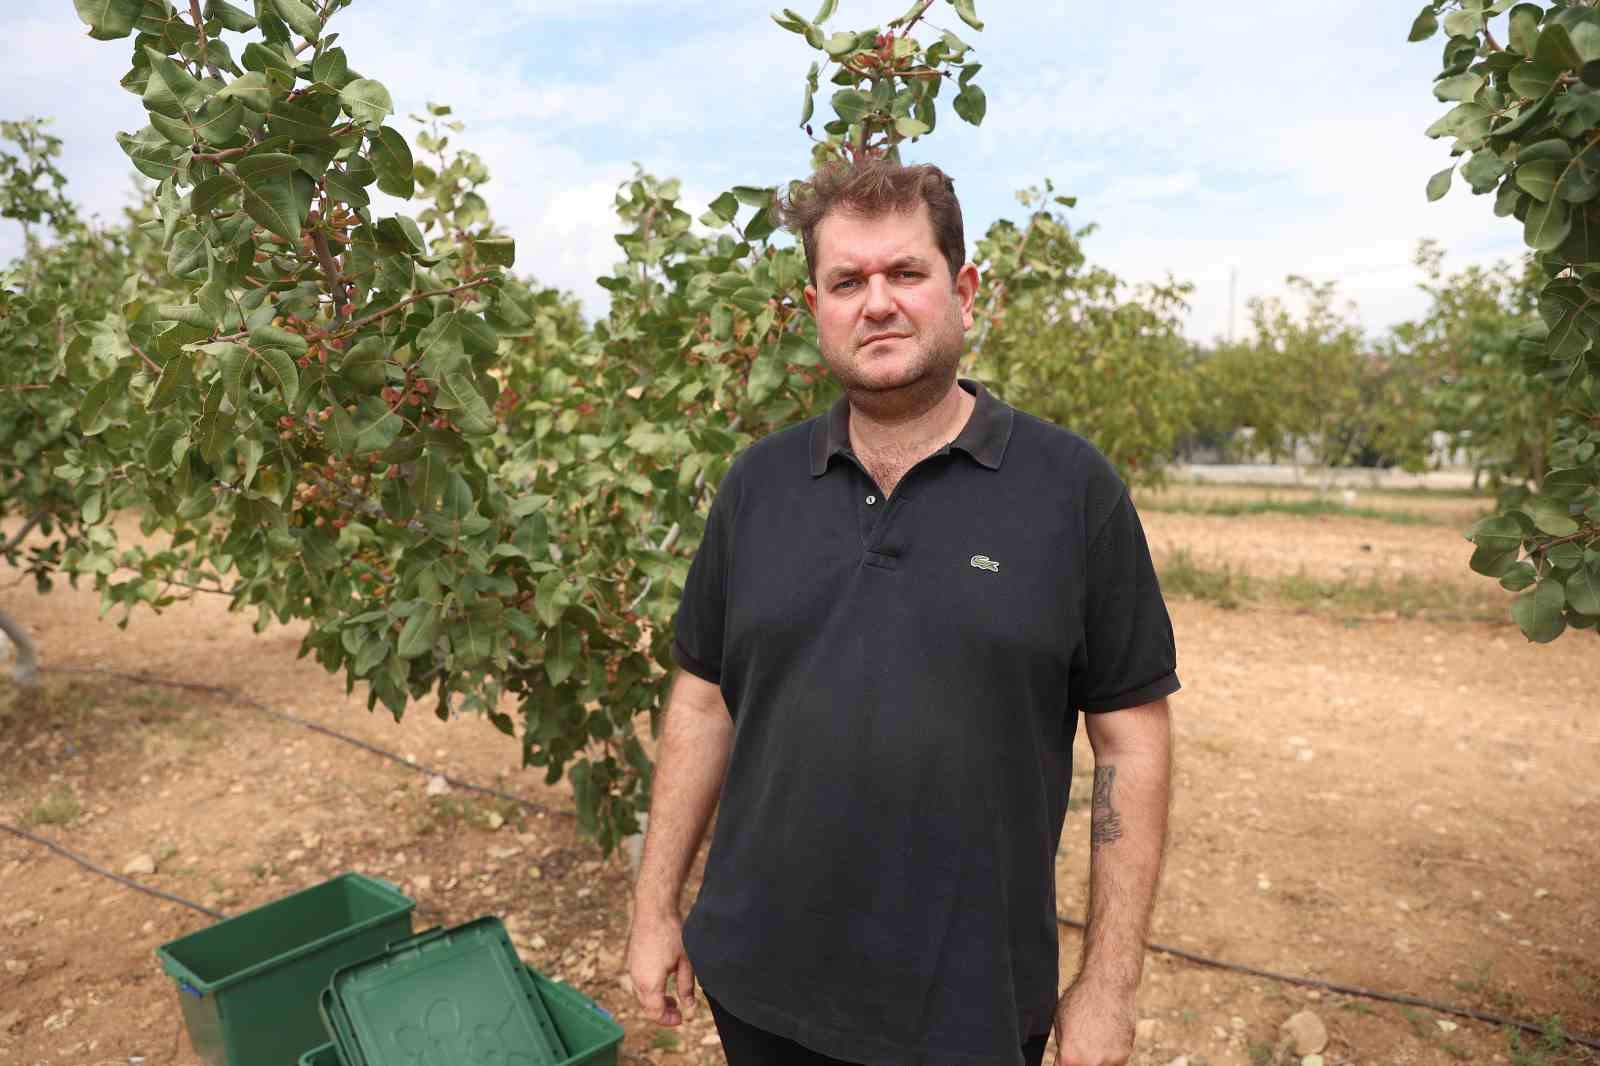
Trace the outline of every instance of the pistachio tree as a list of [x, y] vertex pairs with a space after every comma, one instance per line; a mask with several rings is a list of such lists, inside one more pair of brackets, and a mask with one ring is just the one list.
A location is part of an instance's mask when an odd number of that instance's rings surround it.
[[[449, 146], [456, 119], [433, 105], [413, 143], [396, 126], [389, 89], [367, 76], [328, 25], [350, 0], [256, 0], [242, 8], [221, 0], [75, 0], [92, 37], [133, 44], [123, 86], [142, 100], [148, 124], [117, 137], [135, 167], [154, 184], [152, 213], [135, 231], [155, 252], [158, 269], [127, 272], [101, 314], [81, 316], [62, 331], [58, 362], [37, 369], [52, 412], [72, 412], [49, 474], [69, 495], [84, 534], [61, 550], [56, 566], [93, 579], [108, 609], [157, 608], [196, 591], [224, 595], [263, 626], [297, 619], [308, 627], [302, 649], [397, 716], [421, 699], [441, 713], [480, 712], [522, 744], [525, 763], [572, 781], [581, 825], [606, 848], [637, 828], [651, 773], [638, 727], [660, 715], [671, 619], [713, 490], [736, 450], [759, 434], [816, 411], [833, 397], [803, 305], [803, 252], [775, 239], [777, 188], [735, 185], [696, 220], [682, 207], [677, 183], [641, 172], [617, 193], [621, 261], [600, 282], [612, 296], [608, 315], [586, 325], [573, 300], [513, 272], [514, 245], [492, 221], [482, 160]], [[958, 117], [979, 123], [986, 106], [969, 46], [949, 30], [929, 31], [924, 0], [894, 20], [860, 31], [824, 31], [833, 3], [809, 19], [788, 10], [775, 17], [820, 53], [806, 76], [803, 117], [814, 160], [891, 153], [934, 130], [945, 90]], [[143, 539], [120, 544], [108, 516], [130, 508], [142, 516]], [[383, 214], [372, 190], [421, 205], [416, 213]], [[979, 28], [970, 0], [955, 0], [958, 18]], [[818, 101], [823, 77], [837, 89]]]
[[1556, 0], [1546, 5], [1508, 0], [1433, 0], [1417, 14], [1408, 36], [1415, 42], [1443, 35], [1442, 69], [1433, 82], [1434, 97], [1452, 106], [1426, 131], [1430, 137], [1449, 140], [1453, 163], [1427, 180], [1428, 198], [1446, 196], [1457, 172], [1474, 194], [1492, 196], [1495, 215], [1516, 219], [1543, 275], [1537, 298], [1539, 321], [1518, 339], [1523, 373], [1550, 383], [1557, 417], [1547, 468], [1528, 494], [1473, 527], [1471, 567], [1517, 593], [1511, 612], [1529, 640], [1551, 642], [1567, 629], [1595, 629], [1600, 620], [1600, 348], [1600, 131], [1600, 11], [1585, 0]]

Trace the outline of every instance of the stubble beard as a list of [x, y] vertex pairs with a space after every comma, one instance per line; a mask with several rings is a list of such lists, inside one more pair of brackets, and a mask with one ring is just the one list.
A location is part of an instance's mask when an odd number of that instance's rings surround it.
[[914, 417], [932, 409], [943, 399], [956, 379], [957, 369], [965, 348], [965, 333], [958, 313], [953, 313], [936, 331], [920, 341], [916, 356], [907, 372], [886, 384], [859, 372], [855, 358], [861, 346], [855, 345], [845, 357], [825, 343], [820, 346], [825, 362], [845, 392], [852, 407], [875, 420], [891, 421]]

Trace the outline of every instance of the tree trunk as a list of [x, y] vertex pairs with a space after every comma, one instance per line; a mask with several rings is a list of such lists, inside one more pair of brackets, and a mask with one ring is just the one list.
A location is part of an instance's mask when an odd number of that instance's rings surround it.
[[18, 687], [29, 690], [33, 690], [39, 687], [38, 661], [36, 648], [26, 631], [0, 608], [0, 633], [4, 634], [15, 648], [16, 662], [12, 672], [12, 679]]

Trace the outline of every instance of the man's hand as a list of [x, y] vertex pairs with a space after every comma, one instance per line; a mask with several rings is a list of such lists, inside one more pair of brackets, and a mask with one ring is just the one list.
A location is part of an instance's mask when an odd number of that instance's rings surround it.
[[693, 969], [682, 945], [682, 922], [676, 918], [649, 918], [636, 914], [627, 946], [627, 968], [637, 999], [649, 1018], [662, 1026], [679, 1026], [686, 1017], [694, 1017], [697, 1007]]
[[1055, 1066], [1121, 1066], [1129, 1061], [1133, 1050], [1135, 1035], [1134, 1003], [1129, 999], [1105, 992], [1093, 986], [1075, 982], [1062, 997], [1056, 1010], [1054, 1032], [1057, 1051]]

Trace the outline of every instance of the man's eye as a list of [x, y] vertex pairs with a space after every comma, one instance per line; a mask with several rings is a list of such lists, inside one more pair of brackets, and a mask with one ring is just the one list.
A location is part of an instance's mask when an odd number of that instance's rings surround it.
[[834, 287], [835, 291], [839, 291], [844, 289], [857, 283], [855, 279], [846, 279], [837, 283]]

